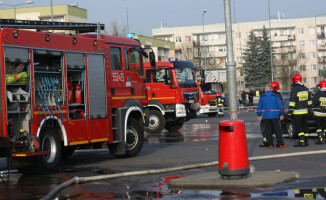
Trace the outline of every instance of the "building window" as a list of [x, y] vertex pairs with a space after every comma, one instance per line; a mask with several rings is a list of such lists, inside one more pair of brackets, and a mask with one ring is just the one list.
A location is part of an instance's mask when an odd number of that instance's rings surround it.
[[200, 40], [203, 41], [207, 41], [207, 37], [208, 38], [206, 34], [204, 35], [200, 35]]
[[219, 52], [225, 52], [226, 50], [226, 46], [220, 46], [219, 48]]
[[306, 66], [304, 65], [300, 65], [300, 71], [302, 72], [306, 71]]
[[309, 34], [315, 34], [315, 28], [309, 28]]
[[226, 38], [226, 34], [225, 33], [222, 33], [218, 34], [218, 39], [221, 40], [225, 40]]
[[290, 60], [294, 60], [295, 58], [295, 54], [288, 54], [289, 61]]
[[306, 77], [303, 77], [302, 80], [305, 85], [307, 82]]
[[176, 37], [176, 42], [181, 42], [181, 37]]
[[311, 77], [311, 83], [315, 83], [313, 84], [317, 83], [317, 77]]
[[310, 45], [311, 46], [315, 46], [315, 40], [311, 40], [309, 41]]
[[304, 28], [299, 28], [298, 30], [299, 34], [304, 34]]
[[300, 53], [299, 55], [300, 59], [303, 59], [301, 60], [305, 59], [305, 53]]
[[187, 48], [187, 54], [192, 54], [192, 48]]
[[236, 33], [236, 38], [240, 38], [239, 39], [241, 38], [241, 33]]
[[185, 36], [185, 38], [187, 42], [191, 42], [191, 36]]
[[315, 65], [311, 65], [311, 71], [316, 71], [317, 70], [317, 66]]
[[312, 52], [311, 54], [310, 52], [310, 59], [316, 59], [316, 53]]
[[303, 46], [302, 47], [305, 45], [305, 41], [304, 40], [300, 40], [299, 42], [299, 46]]
[[237, 51], [241, 51], [242, 49], [241, 45], [237, 45]]
[[237, 61], [240, 65], [242, 62], [242, 58], [241, 57], [237, 57]]

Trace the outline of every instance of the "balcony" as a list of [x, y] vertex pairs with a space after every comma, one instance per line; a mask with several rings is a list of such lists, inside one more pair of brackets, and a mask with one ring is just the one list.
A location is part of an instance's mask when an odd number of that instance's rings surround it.
[[326, 56], [320, 56], [322, 57], [318, 57], [318, 62], [321, 63], [326, 63]]
[[320, 44], [322, 45], [318, 45], [318, 51], [326, 51], [326, 44]]
[[325, 76], [326, 74], [326, 70], [319, 70], [319, 75]]
[[296, 39], [295, 35], [288, 35], [288, 40], [295, 40]]
[[317, 38], [320, 39], [325, 39], [326, 37], [325, 38], [325, 33], [323, 32], [319, 33], [317, 33]]
[[295, 53], [296, 51], [296, 46], [293, 45], [293, 46], [288, 47], [288, 53]]

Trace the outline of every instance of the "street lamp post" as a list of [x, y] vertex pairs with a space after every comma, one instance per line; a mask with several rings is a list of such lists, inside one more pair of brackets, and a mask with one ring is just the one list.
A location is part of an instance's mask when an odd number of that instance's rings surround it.
[[206, 65], [207, 67], [206, 62], [206, 43], [205, 45], [206, 41], [205, 43], [204, 27], [204, 15], [207, 11], [208, 10], [204, 10], [202, 15], [202, 19], [203, 31], [203, 38], [202, 36], [204, 43], [204, 66], [206, 71]]
[[318, 52], [318, 40], [317, 25], [317, 17], [323, 15], [325, 15], [326, 13], [321, 13], [323, 14], [319, 14], [315, 16], [315, 28], [316, 42], [315, 41], [316, 49], [316, 55], [317, 67], [316, 65], [317, 73], [317, 82], [318, 84], [320, 80], [319, 73], [319, 67]]
[[5, 5], [10, 6], [14, 8], [14, 18], [16, 21], [16, 7], [19, 6], [26, 4], [31, 4], [34, 2], [32, 1], [27, 1], [23, 3], [17, 4], [8, 4], [4, 3], [1, 1], [0, 0], [0, 5]]
[[270, 0], [268, 0], [268, 13], [269, 25], [270, 41], [270, 51], [271, 67], [271, 77], [272, 81], [274, 81], [273, 78], [274, 80], [273, 71], [273, 63], [272, 48], [272, 40], [271, 27], [270, 12]]
[[54, 21], [53, 14], [53, 2], [54, 1], [50, 0], [51, 14], [51, 21], [53, 22]]

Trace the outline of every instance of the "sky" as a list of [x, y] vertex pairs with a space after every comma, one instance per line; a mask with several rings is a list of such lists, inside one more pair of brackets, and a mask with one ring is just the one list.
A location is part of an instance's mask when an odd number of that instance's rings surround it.
[[[105, 24], [107, 31], [110, 27], [110, 23], [114, 21], [121, 27], [127, 25], [127, 9], [128, 11], [129, 32], [141, 35], [152, 36], [152, 29], [161, 27], [161, 23], [165, 27], [191, 26], [202, 25], [202, 15], [204, 10], [207, 10], [204, 16], [204, 24], [209, 24], [224, 23], [224, 0], [52, 0], [54, 5], [77, 4], [81, 8], [87, 9], [88, 13], [88, 22], [92, 23], [99, 22]], [[326, 0], [270, 0], [270, 8], [271, 16], [277, 16], [278, 11], [285, 13], [285, 19], [313, 17], [320, 14], [326, 13]], [[232, 20], [238, 22], [263, 21], [268, 19], [268, 0], [231, 0], [231, 6]], [[46, 6], [50, 5], [50, 0], [33, 0], [34, 4], [21, 6], [19, 7], [42, 6]], [[1, 0], [5, 3], [12, 4], [18, 4], [26, 1], [23, 0]], [[6, 6], [1, 6], [0, 9], [11, 8]]]

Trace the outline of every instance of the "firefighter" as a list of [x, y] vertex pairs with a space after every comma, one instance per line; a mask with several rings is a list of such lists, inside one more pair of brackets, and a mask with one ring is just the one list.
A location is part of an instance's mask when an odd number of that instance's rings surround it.
[[299, 138], [299, 140], [295, 147], [304, 147], [309, 145], [307, 136], [309, 136], [308, 131], [307, 116], [308, 118], [308, 107], [312, 106], [312, 102], [311, 97], [309, 91], [303, 84], [301, 75], [297, 73], [297, 74], [293, 75], [292, 80], [293, 83], [290, 95], [289, 109], [289, 115], [292, 116], [294, 123], [295, 129]]
[[215, 101], [216, 101], [217, 106], [218, 110], [218, 117], [222, 117], [224, 116], [223, 109], [223, 105], [224, 101], [221, 93], [219, 92], [217, 92]]
[[323, 138], [326, 131], [326, 87], [326, 81], [324, 80], [322, 81], [320, 81], [319, 86], [320, 89], [316, 92], [313, 98], [313, 103], [315, 108], [320, 108], [314, 110], [314, 114], [316, 121], [316, 131], [319, 137], [317, 142], [315, 143], [318, 144], [323, 144], [324, 142], [324, 138]]
[[280, 87], [278, 82], [277, 81], [273, 81], [270, 83], [272, 87], [272, 91], [273, 93], [278, 95], [282, 104], [283, 100], [281, 93], [278, 92], [279, 89], [280, 91]]

